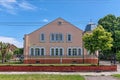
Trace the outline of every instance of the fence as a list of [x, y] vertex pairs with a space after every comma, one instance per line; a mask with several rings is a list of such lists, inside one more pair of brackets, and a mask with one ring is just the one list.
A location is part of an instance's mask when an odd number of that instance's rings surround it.
[[[53, 64], [51, 63], [56, 64], [62, 64], [60, 63], [67, 64], [65, 63], [72, 64], [85, 64], [83, 63], [88, 64], [97, 64], [98, 62], [98, 58], [95, 56], [90, 55], [78, 56], [48, 56], [50, 55], [44, 56], [33, 56], [23, 55], [25, 56], [21, 55], [23, 56], [15, 56], [11, 59], [6, 61], [6, 64], [19, 64], [23, 63], [28, 64]], [[106, 64], [104, 65], [108, 64], [106, 65], [111, 65], [111, 61], [103, 62], [104, 61], [101, 62], [100, 60], [100, 64], [103, 64], [101, 65]]]

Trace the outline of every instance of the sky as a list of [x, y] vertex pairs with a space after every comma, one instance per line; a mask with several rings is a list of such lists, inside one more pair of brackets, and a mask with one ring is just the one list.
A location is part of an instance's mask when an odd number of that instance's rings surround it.
[[0, 0], [0, 41], [7, 42], [8, 42], [15, 45], [20, 48], [23, 47], [23, 38], [25, 34], [28, 34], [50, 22], [54, 20], [59, 17], [60, 17], [64, 19], [81, 29], [84, 30], [86, 25], [91, 21], [97, 24], [98, 20], [103, 17], [109, 14], [112, 14], [116, 16], [120, 16], [120, 0]]

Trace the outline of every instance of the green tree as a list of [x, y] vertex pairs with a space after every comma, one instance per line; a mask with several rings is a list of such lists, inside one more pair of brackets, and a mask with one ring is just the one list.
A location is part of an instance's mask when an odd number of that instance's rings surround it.
[[0, 42], [0, 51], [2, 58], [1, 56], [2, 60], [2, 64], [3, 63], [5, 62], [5, 58], [6, 54], [10, 51], [10, 45], [11, 44], [7, 43]]
[[12, 58], [13, 54], [13, 52], [8, 52], [5, 57], [6, 60], [10, 60]]
[[17, 48], [16, 50], [15, 48], [14, 55], [23, 55], [23, 48]]
[[16, 50], [15, 48], [14, 55], [18, 58], [19, 58], [20, 61], [23, 62], [23, 48], [17, 48]]
[[85, 33], [83, 37], [84, 45], [86, 49], [90, 51], [91, 54], [95, 54], [96, 51], [99, 51], [111, 49], [112, 45], [112, 43], [113, 39], [111, 38], [112, 34], [104, 30], [104, 28], [102, 26], [98, 25], [97, 28], [94, 29], [92, 33]]
[[118, 53], [117, 51], [116, 57], [120, 64], [120, 50]]
[[115, 15], [110, 14], [108, 15], [107, 15], [104, 17], [100, 19], [99, 18], [98, 24], [102, 25], [105, 30], [109, 32], [111, 32], [113, 40], [113, 44], [112, 42], [113, 46], [112, 49], [108, 51], [103, 51], [103, 53], [109, 52], [110, 53], [112, 54], [110, 55], [115, 54], [119, 51], [120, 51], [120, 17], [116, 17]]

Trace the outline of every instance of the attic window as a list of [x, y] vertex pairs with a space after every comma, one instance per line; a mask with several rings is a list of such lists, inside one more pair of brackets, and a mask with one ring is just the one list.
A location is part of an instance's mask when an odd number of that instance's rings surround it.
[[58, 21], [58, 25], [61, 25], [63, 23], [60, 21]]

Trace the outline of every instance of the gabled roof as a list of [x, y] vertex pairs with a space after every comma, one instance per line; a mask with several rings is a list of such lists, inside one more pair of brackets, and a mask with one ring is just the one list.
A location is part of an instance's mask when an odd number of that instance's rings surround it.
[[[30, 33], [31, 34], [34, 32], [38, 31], [40, 29], [45, 27], [50, 24], [55, 22], [58, 21], [58, 24], [65, 23], [67, 23], [73, 26], [77, 29], [78, 29], [83, 32], [83, 31], [74, 25], [60, 17], [47, 24], [34, 31]], [[59, 21], [60, 21], [60, 22], [59, 23]], [[28, 34], [28, 35], [29, 35], [29, 34]]]

